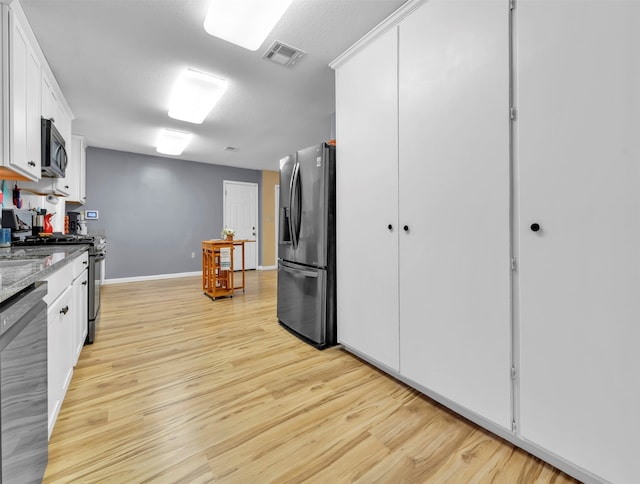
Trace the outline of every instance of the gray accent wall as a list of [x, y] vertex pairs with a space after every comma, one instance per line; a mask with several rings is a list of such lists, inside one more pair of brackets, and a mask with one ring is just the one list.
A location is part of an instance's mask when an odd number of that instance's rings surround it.
[[[87, 151], [87, 201], [83, 207], [69, 205], [67, 210], [99, 210], [99, 220], [87, 222], [88, 233], [105, 233], [107, 240], [106, 279], [162, 275], [201, 271], [201, 241], [219, 237], [223, 226], [223, 180], [257, 183], [259, 188], [258, 201], [262, 191], [260, 171], [209, 164], [89, 147]], [[259, 206], [259, 221], [262, 210]]]

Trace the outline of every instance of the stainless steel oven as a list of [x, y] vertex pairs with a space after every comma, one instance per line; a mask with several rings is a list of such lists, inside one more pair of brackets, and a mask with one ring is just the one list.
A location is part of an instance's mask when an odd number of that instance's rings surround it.
[[88, 308], [88, 331], [86, 343], [93, 343], [95, 339], [96, 329], [99, 323], [99, 317], [101, 298], [101, 288], [103, 276], [102, 272], [106, 253], [106, 241], [102, 238], [94, 237], [94, 241], [89, 251], [89, 264], [88, 273], [89, 281]]

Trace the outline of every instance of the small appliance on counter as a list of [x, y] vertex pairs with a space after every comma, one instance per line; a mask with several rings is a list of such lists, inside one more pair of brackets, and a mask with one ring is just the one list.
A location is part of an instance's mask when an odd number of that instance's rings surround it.
[[12, 241], [17, 241], [22, 240], [26, 237], [32, 235], [33, 214], [33, 210], [23, 210], [2, 208], [2, 227], [11, 229], [12, 233]]
[[69, 217], [69, 233], [72, 234], [83, 235], [87, 235], [87, 226], [85, 218], [83, 212], [67, 212], [67, 216]]
[[51, 222], [51, 218], [55, 213], [48, 214], [46, 209], [38, 209], [36, 210], [31, 210], [32, 218], [32, 235], [37, 236], [42, 233], [53, 233], [53, 227]]

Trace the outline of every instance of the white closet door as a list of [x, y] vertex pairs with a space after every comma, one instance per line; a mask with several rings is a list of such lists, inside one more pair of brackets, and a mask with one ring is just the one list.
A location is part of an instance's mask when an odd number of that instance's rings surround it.
[[338, 342], [363, 353], [394, 370], [398, 370], [398, 285], [397, 168], [397, 30], [394, 28], [373, 42], [337, 70], [336, 79], [337, 116], [336, 120], [337, 140], [337, 240]]
[[[546, 2], [519, 0], [517, 4], [517, 63], [518, 149], [520, 188], [519, 235], [521, 436], [614, 483], [640, 482], [640, 468], [637, 463], [640, 444], [640, 165], [640, 1], [568, 1]], [[531, 224], [539, 223], [540, 231], [531, 231]]]
[[400, 305], [401, 373], [416, 382], [504, 427], [511, 428], [511, 359], [509, 188], [509, 9], [507, 0], [477, 1], [431, 0], [400, 24], [399, 74], [400, 202], [400, 225], [409, 227], [400, 234]]

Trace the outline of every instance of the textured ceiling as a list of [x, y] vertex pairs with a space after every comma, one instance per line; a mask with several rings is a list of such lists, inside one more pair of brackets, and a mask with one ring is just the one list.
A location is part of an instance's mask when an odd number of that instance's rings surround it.
[[[89, 146], [155, 155], [155, 139], [161, 127], [193, 132], [194, 137], [182, 155], [174, 158], [248, 168], [278, 170], [278, 159], [291, 152], [328, 139], [335, 106], [334, 74], [328, 64], [402, 4], [406, 0], [295, 0], [259, 50], [252, 52], [208, 35], [202, 26], [207, 10], [208, 0], [19, 0], [74, 114], [73, 133], [84, 135]], [[170, 91], [177, 76], [187, 66], [228, 79], [229, 89], [201, 126], [167, 117]], [[262, 59], [263, 54], [275, 39], [306, 51], [307, 55], [291, 69]], [[225, 146], [238, 147], [236, 152], [223, 151]]]

